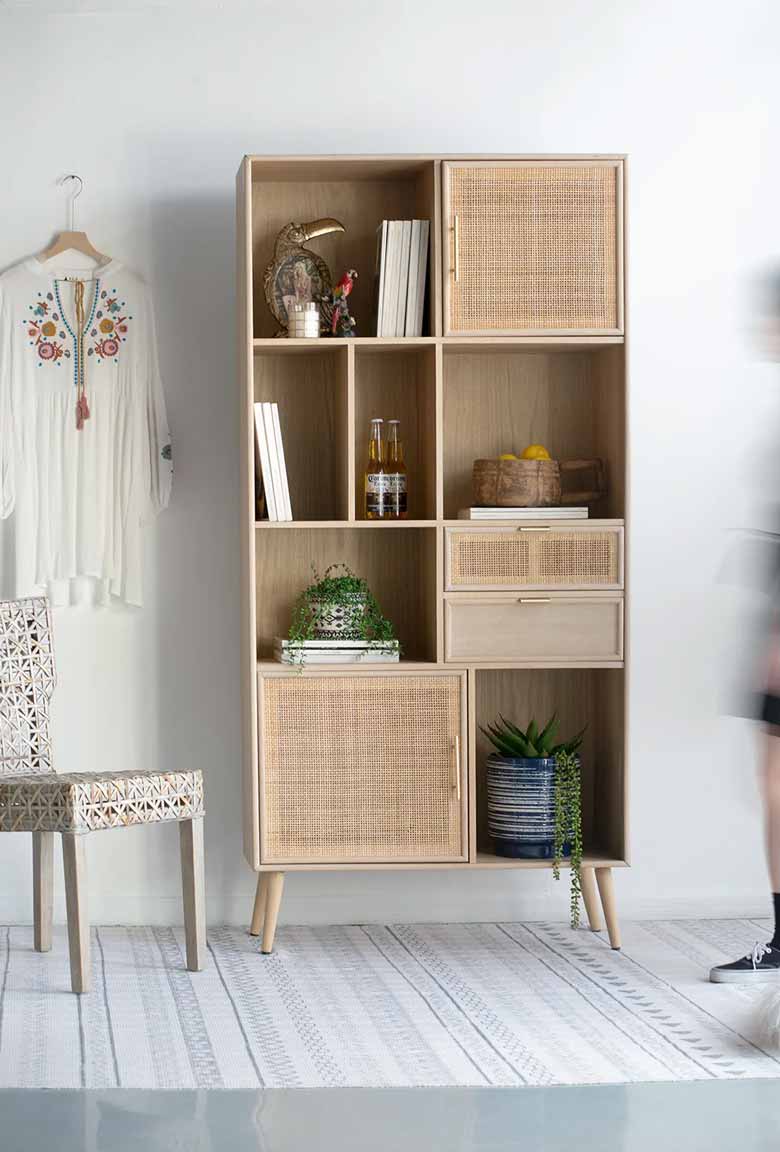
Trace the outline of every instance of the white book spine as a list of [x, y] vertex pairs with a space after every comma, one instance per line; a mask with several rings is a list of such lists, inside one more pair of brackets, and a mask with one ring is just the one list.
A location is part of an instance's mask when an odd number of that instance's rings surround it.
[[256, 438], [260, 458], [266, 506], [269, 520], [274, 522], [278, 519], [276, 502], [272, 479], [269, 450], [262, 403], [254, 403], [255, 428]]
[[263, 418], [268, 446], [270, 468], [274, 493], [276, 512], [275, 520], [280, 521], [285, 519], [281, 480], [273, 422], [272, 405], [268, 401], [262, 404], [263, 412]]
[[387, 280], [384, 302], [383, 336], [397, 336], [396, 325], [400, 276], [400, 259], [401, 255], [400, 228], [401, 221], [388, 221], [388, 251], [386, 260]]
[[399, 287], [395, 328], [395, 336], [404, 336], [405, 332], [406, 309], [409, 275], [409, 258], [411, 242], [411, 221], [401, 221], [400, 245], [401, 249], [400, 254]]
[[417, 273], [417, 287], [416, 310], [414, 321], [413, 335], [421, 336], [423, 331], [426, 279], [428, 263], [430, 221], [424, 220], [419, 222], [420, 226]]
[[405, 318], [404, 335], [409, 336], [420, 335], [415, 330], [417, 307], [417, 296], [418, 282], [417, 271], [419, 260], [420, 230], [421, 221], [413, 220], [411, 224], [411, 234], [409, 258], [409, 268]]
[[386, 283], [386, 266], [388, 221], [384, 220], [377, 230], [377, 251], [376, 266], [377, 288], [377, 336], [385, 335], [382, 327], [383, 323], [383, 314]]
[[293, 519], [290, 499], [289, 488], [278, 407], [277, 403], [272, 403], [271, 407], [276, 448], [281, 483], [283, 519], [289, 521]]

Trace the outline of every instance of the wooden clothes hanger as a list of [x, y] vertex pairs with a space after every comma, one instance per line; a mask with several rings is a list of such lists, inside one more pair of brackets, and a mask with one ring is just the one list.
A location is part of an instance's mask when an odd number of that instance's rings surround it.
[[69, 208], [69, 229], [59, 233], [51, 244], [36, 255], [38, 260], [43, 263], [68, 250], [75, 250], [95, 261], [97, 266], [105, 265], [110, 261], [110, 257], [100, 252], [93, 246], [85, 232], [74, 230], [75, 214], [75, 201], [83, 190], [83, 180], [77, 174], [69, 174], [62, 178], [58, 183], [63, 184], [69, 181], [78, 181], [78, 188], [71, 196]]

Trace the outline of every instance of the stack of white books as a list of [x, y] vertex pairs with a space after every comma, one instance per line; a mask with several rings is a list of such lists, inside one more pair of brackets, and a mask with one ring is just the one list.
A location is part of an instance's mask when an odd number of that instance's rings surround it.
[[276, 637], [274, 643], [274, 656], [276, 661], [287, 664], [369, 663], [398, 663], [400, 659], [400, 647], [398, 641], [309, 640], [298, 642]]
[[289, 521], [293, 519], [278, 409], [277, 403], [259, 402], [254, 404], [256, 455], [256, 465], [262, 476], [265, 507], [269, 521]]
[[588, 519], [588, 507], [472, 507], [459, 511], [458, 519], [471, 520], [502, 520], [513, 519], [536, 520], [555, 520]]
[[422, 336], [429, 240], [429, 220], [384, 220], [377, 230], [377, 249], [375, 275], [377, 324], [376, 334], [380, 337]]

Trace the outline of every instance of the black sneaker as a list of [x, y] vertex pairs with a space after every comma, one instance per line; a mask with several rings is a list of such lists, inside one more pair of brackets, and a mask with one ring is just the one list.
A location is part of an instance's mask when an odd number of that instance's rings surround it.
[[710, 981], [718, 983], [741, 983], [750, 984], [776, 980], [780, 980], [780, 949], [769, 944], [756, 943], [751, 952], [741, 959], [734, 962], [713, 967], [710, 972]]

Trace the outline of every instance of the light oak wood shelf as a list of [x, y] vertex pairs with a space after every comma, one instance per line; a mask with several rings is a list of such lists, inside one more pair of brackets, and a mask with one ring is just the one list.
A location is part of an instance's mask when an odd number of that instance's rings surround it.
[[[603, 878], [628, 862], [626, 680], [629, 658], [623, 639], [624, 570], [607, 592], [591, 587], [549, 593], [549, 604], [614, 604], [622, 658], [604, 659], [587, 649], [589, 632], [581, 630], [577, 657], [513, 654], [511, 659], [447, 660], [447, 606], [476, 599], [485, 605], [521, 600], [522, 592], [446, 590], [447, 530], [503, 529], [505, 533], [543, 531], [562, 541], [583, 527], [622, 538], [627, 525], [626, 366], [623, 297], [623, 156], [548, 157], [246, 157], [237, 176], [239, 318], [242, 433], [242, 661], [245, 855], [256, 872], [442, 869], [545, 869], [552, 862], [499, 857], [487, 833], [484, 763], [489, 750], [479, 727], [500, 712], [525, 720], [559, 711], [563, 731], [587, 726], [583, 756], [584, 867]], [[291, 695], [327, 683], [354, 687], [355, 709], [365, 725], [365, 692], [372, 684], [403, 685], [435, 701], [435, 682], [464, 684], [456, 728], [432, 705], [438, 730], [416, 706], [407, 718], [410, 744], [435, 730], [449, 733], [442, 763], [452, 762], [447, 784], [461, 821], [462, 849], [444, 859], [404, 859], [401, 845], [353, 860], [326, 858], [273, 862], [263, 841], [269, 787], [276, 788], [284, 765], [274, 759], [275, 704], [267, 685], [288, 682]], [[490, 170], [516, 165], [605, 164], [619, 174], [616, 225], [618, 330], [607, 331], [459, 334], [452, 333], [453, 231], [446, 185], [450, 168], [481, 162]], [[299, 670], [272, 660], [273, 638], [287, 633], [293, 601], [311, 579], [311, 570], [343, 561], [367, 580], [403, 645], [399, 664], [311, 665]], [[337, 276], [349, 266], [361, 272], [351, 302], [361, 335], [353, 339], [278, 339], [263, 296], [262, 278], [278, 231], [290, 221], [322, 217], [340, 218], [347, 232], [311, 242]], [[543, 442], [557, 459], [600, 457], [605, 461], [609, 490], [587, 519], [468, 521], [457, 517], [471, 502], [472, 460], [521, 448], [531, 442]], [[423, 337], [382, 339], [368, 334], [377, 227], [383, 218], [430, 219], [429, 286]], [[368, 422], [372, 416], [401, 418], [409, 471], [410, 520], [362, 520], [362, 478]], [[295, 521], [255, 521], [252, 402], [273, 399], [279, 406]], [[330, 732], [306, 729], [305, 717], [295, 714], [302, 744], [318, 749], [358, 738], [343, 716]], [[382, 710], [376, 715], [376, 771], [382, 772]], [[430, 779], [431, 799], [442, 783]], [[310, 771], [319, 772], [315, 751]]]

